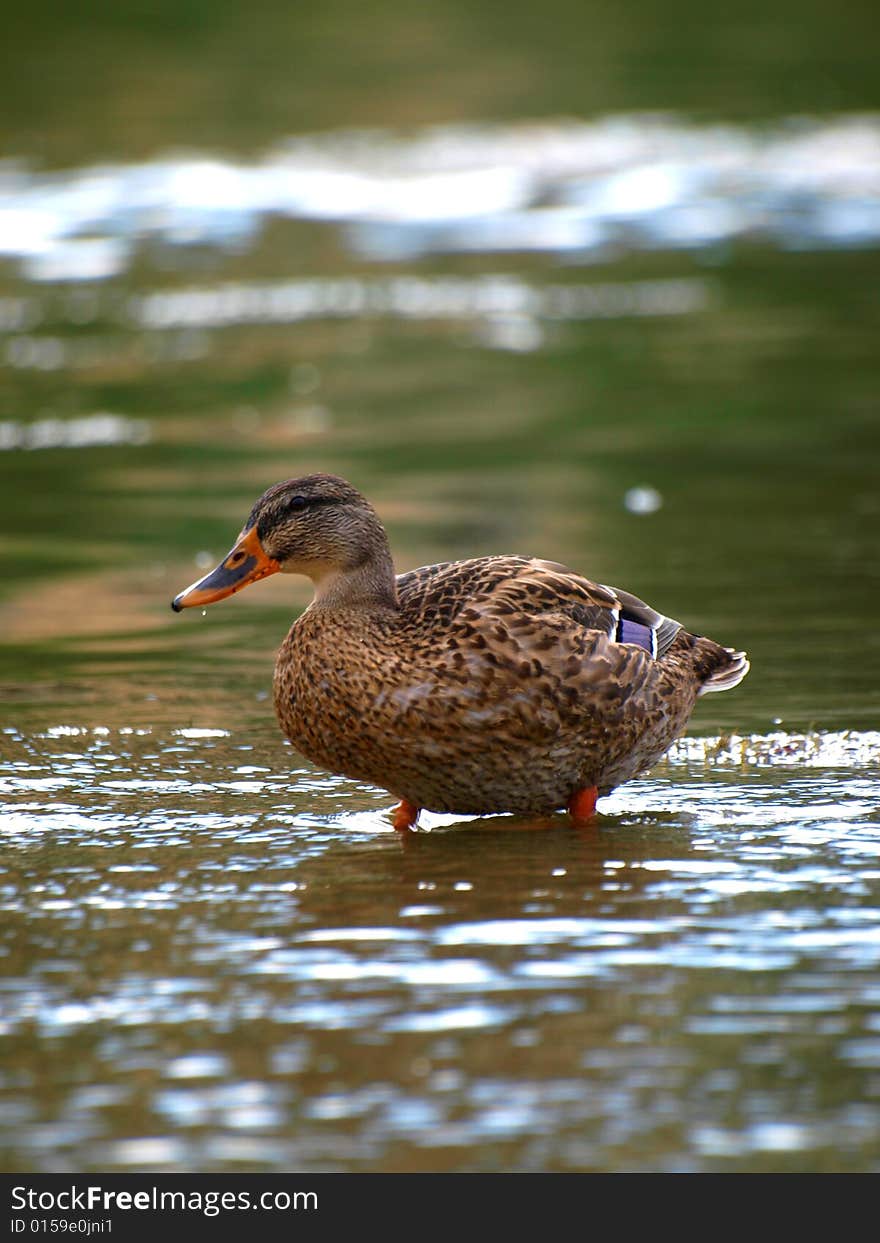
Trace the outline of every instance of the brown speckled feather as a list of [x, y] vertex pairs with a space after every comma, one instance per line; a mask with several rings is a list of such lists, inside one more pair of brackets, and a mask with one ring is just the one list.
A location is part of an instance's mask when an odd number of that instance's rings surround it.
[[397, 578], [399, 611], [333, 613], [310, 608], [293, 627], [276, 663], [275, 702], [282, 727], [297, 747], [320, 766], [385, 787], [418, 807], [465, 813], [550, 811], [566, 805], [576, 789], [596, 785], [602, 794], [653, 764], [685, 727], [703, 678], [732, 661], [729, 653], [709, 640], [696, 640], [673, 623], [677, 637], [659, 661], [641, 647], [613, 640], [622, 604], [613, 589], [595, 584], [555, 563], [519, 557], [496, 557], [425, 567]]

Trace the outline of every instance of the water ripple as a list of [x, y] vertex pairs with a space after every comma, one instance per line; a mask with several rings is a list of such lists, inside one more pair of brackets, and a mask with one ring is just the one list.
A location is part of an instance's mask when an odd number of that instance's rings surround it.
[[[145, 238], [173, 246], [206, 245], [236, 253], [252, 245], [269, 216], [325, 221], [343, 229], [348, 245], [361, 257], [395, 262], [434, 253], [534, 251], [598, 260], [636, 249], [704, 249], [755, 236], [788, 248], [870, 247], [880, 239], [880, 121], [871, 115], [826, 119], [791, 118], [762, 126], [696, 125], [667, 116], [625, 115], [590, 122], [556, 121], [490, 126], [460, 125], [426, 129], [407, 139], [371, 130], [294, 138], [262, 158], [244, 165], [200, 155], [39, 175], [20, 165], [6, 167], [0, 194], [0, 253], [15, 259], [28, 279], [48, 281], [95, 281], [118, 275], [132, 265]], [[0, 322], [20, 328], [32, 324], [33, 314], [11, 303], [0, 311]]]
[[[684, 739], [650, 776], [614, 792], [588, 831], [574, 831], [563, 815], [541, 819], [427, 817], [427, 830], [403, 838], [391, 830], [385, 793], [299, 767], [289, 750], [224, 731], [154, 731], [60, 726], [32, 735], [9, 729], [1, 737], [0, 1028], [7, 1051], [0, 1091], [10, 1147], [28, 1168], [225, 1168], [241, 1159], [265, 1168], [378, 1168], [404, 1144], [441, 1162], [480, 1144], [501, 1145], [524, 1168], [581, 1169], [636, 1160], [656, 1169], [655, 1143], [689, 1169], [751, 1168], [787, 1158], [866, 1166], [878, 1135], [880, 751], [877, 732]], [[49, 1124], [39, 1103], [50, 1091], [55, 1115]]]

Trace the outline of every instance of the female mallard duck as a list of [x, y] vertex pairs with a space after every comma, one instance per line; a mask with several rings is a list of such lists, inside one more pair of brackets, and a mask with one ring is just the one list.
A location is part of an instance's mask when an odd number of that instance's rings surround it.
[[217, 568], [176, 596], [173, 609], [211, 604], [274, 572], [306, 574], [315, 586], [314, 601], [292, 627], [278, 654], [274, 679], [275, 708], [283, 731], [304, 755], [325, 769], [386, 788], [402, 799], [393, 819], [397, 829], [412, 828], [421, 808], [451, 813], [547, 813], [566, 806], [578, 821], [592, 816], [598, 797], [653, 765], [684, 730], [698, 695], [737, 686], [750, 668], [744, 654], [692, 634], [625, 591], [590, 582], [561, 564], [522, 556], [493, 556], [427, 566], [396, 577], [385, 531], [368, 500], [342, 478], [320, 473], [275, 484], [257, 501], [233, 549]]

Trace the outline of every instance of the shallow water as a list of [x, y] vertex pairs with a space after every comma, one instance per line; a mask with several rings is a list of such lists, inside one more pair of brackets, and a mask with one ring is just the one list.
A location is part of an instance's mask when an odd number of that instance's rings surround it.
[[[880, 641], [880, 419], [878, 413], [880, 129], [872, 14], [783, 6], [756, 18], [637, 4], [621, 11], [555, 0], [531, 17], [504, 4], [374, 5], [369, 33], [349, 0], [332, 0], [319, 15], [268, 2], [256, 23], [238, 4], [176, 2], [142, 23], [69, 10], [16, 14], [0, 96], [9, 142], [0, 155], [0, 1157], [6, 1170], [853, 1170], [880, 1168]], [[604, 799], [595, 825], [422, 815], [418, 834], [393, 833], [387, 793], [314, 771], [278, 735], [269, 699], [273, 653], [309, 591], [278, 576], [200, 615], [172, 616], [169, 599], [225, 553], [258, 494], [276, 479], [317, 469], [346, 474], [372, 498], [388, 528], [398, 568], [499, 551], [541, 555], [637, 593], [695, 630], [749, 651], [753, 672], [737, 690], [700, 701], [688, 735], [651, 774]]]
[[668, 1170], [876, 1168], [880, 1157], [880, 865], [880, 741], [876, 734], [690, 741], [654, 774], [608, 797], [595, 827], [574, 831], [560, 815], [537, 824], [506, 817], [463, 823], [431, 815], [418, 833], [402, 839], [391, 830], [383, 795], [309, 770], [270, 732], [60, 727], [33, 736], [7, 731], [3, 748], [4, 1116], [15, 1125], [7, 1140], [8, 1169]]

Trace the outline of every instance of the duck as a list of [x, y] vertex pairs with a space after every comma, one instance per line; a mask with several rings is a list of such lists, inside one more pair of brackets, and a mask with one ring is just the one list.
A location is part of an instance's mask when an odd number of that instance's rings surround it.
[[387, 790], [398, 801], [391, 822], [401, 832], [415, 829], [421, 810], [462, 815], [543, 815], [566, 810], [578, 825], [594, 819], [598, 799], [652, 767], [685, 729], [699, 696], [736, 687], [750, 670], [745, 653], [692, 633], [630, 592], [589, 580], [561, 563], [523, 555], [492, 555], [428, 565], [397, 575], [385, 529], [373, 505], [348, 481], [332, 474], [316, 473], [275, 483], [256, 501], [230, 552], [217, 566], [173, 598], [174, 611], [213, 604], [274, 573], [305, 575], [313, 583], [313, 600], [293, 624], [278, 652], [273, 679], [274, 706], [282, 731], [301, 754], [320, 768]]

